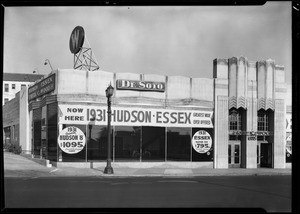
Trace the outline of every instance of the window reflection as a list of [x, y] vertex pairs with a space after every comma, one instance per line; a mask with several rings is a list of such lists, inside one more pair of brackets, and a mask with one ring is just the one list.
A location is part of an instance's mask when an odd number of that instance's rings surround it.
[[151, 161], [149, 160], [156, 161], [154, 160], [160, 161], [164, 161], [165, 159], [165, 128], [163, 127], [142, 127], [142, 161]]
[[131, 126], [117, 126], [115, 129], [115, 160], [118, 161], [126, 160], [127, 161], [133, 160], [134, 161], [139, 161], [140, 159], [140, 153], [141, 131], [141, 127]]
[[180, 161], [190, 161], [191, 159], [191, 129], [189, 128], [176, 128], [170, 127], [172, 128], [167, 128], [167, 160]]
[[107, 126], [89, 125], [88, 128], [88, 133], [89, 131], [88, 137], [89, 135], [87, 142], [87, 155], [88, 161], [93, 160], [106, 160], [107, 158]]

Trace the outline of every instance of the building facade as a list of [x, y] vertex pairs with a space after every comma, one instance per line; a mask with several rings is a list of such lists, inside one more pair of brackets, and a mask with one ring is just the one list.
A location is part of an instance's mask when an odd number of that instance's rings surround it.
[[112, 116], [111, 120], [112, 130], [112, 159], [114, 164], [128, 164], [140, 167], [144, 165], [153, 165], [165, 163], [188, 167], [223, 168], [235, 167], [248, 168], [266, 167], [275, 168], [286, 168], [286, 90], [284, 67], [276, 65], [273, 60], [253, 62], [243, 57], [237, 58], [233, 57], [229, 59], [214, 59], [213, 79], [129, 73], [117, 73], [101, 71], [91, 71], [68, 69], [52, 71], [50, 75], [29, 88], [21, 90], [24, 94], [20, 100], [20, 127], [30, 127], [24, 133], [22, 145], [35, 156], [50, 160], [57, 167], [68, 165], [89, 167], [91, 163], [95, 165], [105, 165], [107, 157], [107, 99], [105, 91], [110, 83], [115, 89], [112, 99]]
[[3, 73], [3, 90], [2, 105], [3, 105], [10, 100], [14, 98], [16, 93], [20, 91], [23, 87], [27, 87], [33, 83], [37, 80], [42, 78], [43, 76], [44, 75], [32, 74], [31, 74], [11, 73]]

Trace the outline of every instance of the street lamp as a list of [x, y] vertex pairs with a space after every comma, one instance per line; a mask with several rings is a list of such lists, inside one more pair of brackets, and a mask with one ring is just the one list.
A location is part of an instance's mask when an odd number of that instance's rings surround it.
[[44, 65], [47, 65], [49, 62], [49, 67], [50, 65], [52, 72], [53, 70], [52, 65], [51, 64], [49, 60], [50, 59], [46, 59], [44, 63]]
[[108, 126], [107, 124], [108, 134], [107, 136], [108, 140], [108, 148], [107, 161], [107, 165], [104, 170], [104, 173], [107, 174], [113, 174], [113, 169], [111, 165], [111, 98], [113, 94], [114, 89], [110, 84], [106, 90], [105, 89], [107, 99], [108, 111]]

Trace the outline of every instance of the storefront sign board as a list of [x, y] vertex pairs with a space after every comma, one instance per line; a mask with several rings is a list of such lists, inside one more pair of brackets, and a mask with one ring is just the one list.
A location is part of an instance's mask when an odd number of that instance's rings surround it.
[[79, 128], [72, 126], [66, 128], [61, 131], [58, 137], [58, 143], [61, 150], [66, 153], [70, 154], [74, 154], [78, 153], [84, 148], [86, 139], [84, 134]]
[[[191, 127], [198, 128], [213, 128], [212, 119], [212, 111], [184, 110], [159, 109], [153, 108], [129, 107], [118, 107], [112, 106], [112, 114], [111, 125], [116, 126], [145, 126], [168, 127]], [[107, 106], [101, 106], [76, 105], [59, 105], [59, 124], [79, 124], [84, 125], [88, 124], [99, 125], [107, 125]]]
[[28, 100], [30, 101], [42, 96], [45, 94], [49, 93], [55, 90], [55, 74], [53, 74], [39, 82], [32, 86], [28, 88]]
[[116, 86], [118, 90], [128, 90], [145, 91], [149, 91], [164, 92], [165, 90], [165, 83], [161, 82], [140, 81], [139, 81], [119, 79], [116, 82]]

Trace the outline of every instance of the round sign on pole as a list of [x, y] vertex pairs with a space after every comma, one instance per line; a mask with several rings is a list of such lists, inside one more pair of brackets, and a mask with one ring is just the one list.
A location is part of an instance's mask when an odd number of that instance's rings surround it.
[[83, 27], [79, 26], [78, 26], [73, 29], [73, 30], [70, 37], [69, 46], [71, 53], [75, 54], [79, 52], [82, 46], [83, 46], [84, 40], [85, 35]]
[[205, 153], [209, 151], [211, 149], [212, 145], [212, 139], [209, 133], [203, 130], [200, 130], [194, 134], [192, 140], [192, 145], [194, 150], [199, 153]]
[[65, 128], [61, 131], [58, 137], [58, 142], [60, 149], [66, 153], [70, 154], [74, 154], [78, 153], [84, 148], [86, 141], [84, 133], [78, 128], [73, 126]]

